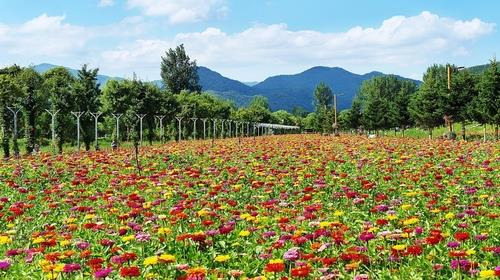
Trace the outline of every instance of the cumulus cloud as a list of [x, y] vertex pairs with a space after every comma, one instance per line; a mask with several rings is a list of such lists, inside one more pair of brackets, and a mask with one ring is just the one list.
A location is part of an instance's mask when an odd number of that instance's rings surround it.
[[205, 65], [232, 77], [241, 79], [242, 72], [245, 80], [261, 79], [268, 75], [298, 71], [314, 65], [338, 65], [354, 71], [382, 70], [399, 73], [401, 69], [432, 63], [439, 55], [467, 55], [466, 45], [470, 42], [494, 31], [495, 24], [484, 22], [478, 19], [463, 21], [438, 16], [429, 12], [423, 12], [418, 15], [410, 17], [396, 16], [383, 21], [381, 25], [375, 28], [354, 27], [344, 32], [336, 33], [326, 33], [309, 30], [291, 31], [286, 24], [279, 24], [255, 26], [235, 34], [228, 34], [217, 28], [208, 28], [201, 32], [181, 33], [168, 40], [139, 40], [102, 53], [102, 58], [113, 71], [130, 68], [139, 68], [149, 76], [158, 76], [160, 59], [166, 49], [183, 43], [191, 57], [197, 59], [199, 65]]
[[225, 6], [223, 0], [127, 0], [127, 6], [132, 9], [140, 9], [145, 16], [162, 16], [167, 17], [169, 22], [172, 24], [196, 22], [207, 19], [212, 15], [220, 15], [227, 12], [227, 6]]
[[73, 51], [82, 49], [86, 44], [91, 35], [84, 27], [77, 26], [64, 23], [65, 16], [50, 16], [43, 14], [20, 25], [0, 25], [0, 50], [9, 54], [14, 55], [47, 56], [63, 56]]

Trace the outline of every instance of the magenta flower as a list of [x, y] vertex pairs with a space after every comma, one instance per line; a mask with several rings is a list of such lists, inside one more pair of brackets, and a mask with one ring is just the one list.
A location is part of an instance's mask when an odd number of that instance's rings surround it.
[[375, 238], [375, 235], [371, 232], [362, 232], [359, 237], [360, 240], [364, 242], [369, 242], [367, 241], [371, 240]]
[[95, 272], [94, 275], [96, 279], [105, 278], [112, 272], [112, 270], [111, 268], [107, 268], [105, 269], [100, 269]]
[[63, 270], [66, 273], [70, 273], [80, 270], [81, 268], [80, 264], [75, 263], [71, 263], [69, 264], [65, 264]]
[[10, 265], [11, 265], [9, 261], [7, 260], [1, 260], [0, 263], [0, 270], [5, 270], [9, 269]]

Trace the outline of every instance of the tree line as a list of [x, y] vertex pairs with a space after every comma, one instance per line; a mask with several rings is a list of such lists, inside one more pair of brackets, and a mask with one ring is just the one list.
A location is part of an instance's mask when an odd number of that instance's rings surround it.
[[[392, 75], [375, 77], [363, 82], [356, 97], [352, 101], [351, 108], [340, 112], [338, 116], [338, 126], [345, 130], [361, 129], [376, 132], [395, 129], [403, 131], [410, 127], [419, 127], [428, 131], [430, 138], [434, 128], [444, 125], [450, 126], [450, 131], [447, 135], [448, 138], [455, 138], [456, 134], [453, 130], [452, 122], [461, 124], [462, 136], [465, 141], [465, 128], [467, 123], [474, 122], [483, 125], [491, 125], [495, 127], [495, 137], [498, 141], [498, 127], [500, 123], [500, 73], [494, 57], [483, 73], [474, 73], [467, 69], [462, 69], [452, 65], [431, 65], [424, 74], [422, 83], [419, 87], [412, 81]], [[321, 132], [332, 132], [334, 119], [332, 107], [333, 91], [321, 82], [317, 87], [314, 93], [315, 112], [308, 114], [303, 121], [304, 127]]]
[[[202, 92], [198, 82], [196, 61], [191, 60], [185, 52], [184, 47], [180, 45], [174, 49], [169, 49], [162, 58], [161, 67], [161, 75], [164, 86], [142, 81], [135, 76], [128, 80], [109, 80], [102, 88], [97, 79], [99, 69], [92, 69], [84, 64], [74, 77], [65, 67], [56, 67], [42, 74], [29, 67], [11, 66], [0, 69], [0, 118], [2, 149], [5, 157], [20, 154], [19, 138], [24, 138], [25, 153], [30, 155], [37, 146], [48, 145], [51, 140], [52, 122], [52, 115], [54, 115], [55, 144], [59, 152], [63, 152], [63, 145], [67, 143], [75, 145], [76, 125], [76, 116], [80, 111], [80, 133], [85, 149], [89, 150], [95, 140], [94, 125], [95, 118], [91, 113], [102, 113], [102, 117], [98, 118], [99, 132], [107, 134], [115, 141], [138, 141], [140, 117], [142, 116], [144, 134], [147, 141], [174, 139], [177, 134], [176, 117], [182, 118], [184, 123], [182, 131], [183, 139], [192, 136], [195, 129], [201, 135], [201, 122], [194, 128], [190, 118], [213, 118], [255, 123], [259, 122], [283, 124], [298, 124], [297, 118], [286, 111], [271, 112], [268, 101], [265, 97], [255, 96], [247, 107], [238, 108], [230, 101], [221, 99], [207, 92]], [[14, 113], [9, 109], [19, 110], [17, 121], [18, 132], [14, 133]], [[165, 125], [161, 133], [158, 126], [159, 116]], [[119, 127], [116, 126], [116, 117], [119, 117]]]

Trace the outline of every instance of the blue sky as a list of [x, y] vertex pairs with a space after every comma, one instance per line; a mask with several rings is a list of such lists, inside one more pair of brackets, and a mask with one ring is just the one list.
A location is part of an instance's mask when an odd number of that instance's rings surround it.
[[77, 68], [86, 63], [99, 68], [104, 75], [131, 77], [134, 71], [144, 80], [159, 79], [160, 56], [169, 48], [184, 42], [189, 55], [201, 65], [206, 66], [226, 76], [243, 81], [260, 81], [271, 75], [297, 73], [316, 65], [339, 66], [356, 73], [364, 73], [376, 70], [420, 79], [426, 68], [433, 63], [452, 63], [462, 66], [483, 64], [500, 51], [500, 37], [498, 32], [500, 1], [386, 1], [337, 1], [255, 0], [249, 1], [208, 0], [0, 0], [0, 66], [15, 63], [23, 65], [37, 64], [45, 62]]

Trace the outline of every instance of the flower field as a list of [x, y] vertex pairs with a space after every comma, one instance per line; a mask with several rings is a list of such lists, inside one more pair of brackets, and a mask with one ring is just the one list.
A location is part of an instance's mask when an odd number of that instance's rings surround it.
[[498, 278], [500, 274], [500, 214], [498, 188], [500, 181], [500, 145], [494, 142], [489, 143], [388, 138], [371, 139], [355, 136], [329, 137], [314, 135], [286, 135], [241, 139], [217, 140], [212, 148], [210, 141], [190, 141], [141, 148], [139, 171], [132, 150], [104, 151], [94, 153], [66, 154], [61, 156], [43, 155], [0, 162], [0, 279], [303, 279], [443, 279]]

